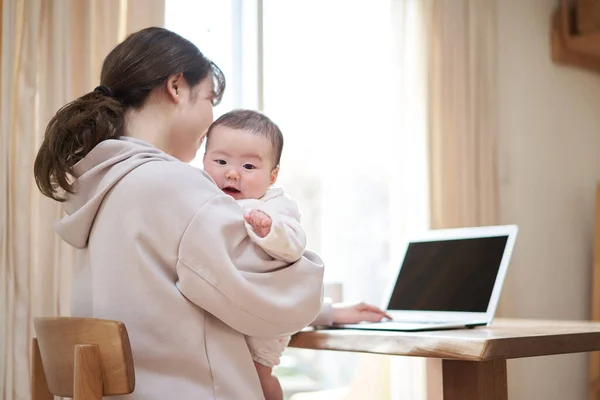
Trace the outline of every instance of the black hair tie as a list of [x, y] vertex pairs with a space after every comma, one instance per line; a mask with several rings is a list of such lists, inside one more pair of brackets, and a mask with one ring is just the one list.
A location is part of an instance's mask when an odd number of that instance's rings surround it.
[[97, 92], [102, 94], [105, 96], [109, 97], [113, 97], [113, 93], [110, 88], [106, 86], [100, 85], [101, 86], [97, 86], [94, 90], [94, 92]]

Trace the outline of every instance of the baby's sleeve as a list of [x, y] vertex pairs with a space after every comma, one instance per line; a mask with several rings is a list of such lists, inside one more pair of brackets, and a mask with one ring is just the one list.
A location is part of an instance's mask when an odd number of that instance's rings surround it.
[[270, 368], [279, 365], [282, 354], [289, 342], [290, 338], [289, 336], [275, 339], [268, 339], [252, 337], [247, 336], [246, 339], [253, 361]]
[[301, 258], [306, 249], [306, 235], [300, 223], [301, 216], [296, 203], [290, 196], [282, 195], [266, 201], [255, 200], [250, 202], [240, 203], [246, 213], [254, 209], [262, 211], [270, 217], [272, 221], [271, 229], [268, 235], [264, 237], [258, 236], [254, 231], [251, 225], [245, 222], [246, 229], [251, 239], [267, 253], [274, 258], [288, 262], [294, 262]]

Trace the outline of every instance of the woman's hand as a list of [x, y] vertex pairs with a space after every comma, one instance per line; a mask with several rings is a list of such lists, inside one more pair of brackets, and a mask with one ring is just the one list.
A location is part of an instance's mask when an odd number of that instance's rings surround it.
[[352, 303], [336, 303], [332, 304], [332, 312], [333, 322], [337, 324], [349, 324], [363, 322], [378, 322], [385, 318], [391, 319], [391, 316], [379, 308], [364, 302], [356, 302]]

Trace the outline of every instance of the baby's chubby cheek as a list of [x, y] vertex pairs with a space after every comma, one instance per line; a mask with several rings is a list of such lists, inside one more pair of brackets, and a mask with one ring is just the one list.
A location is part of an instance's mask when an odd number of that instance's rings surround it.
[[204, 171], [211, 179], [219, 188], [222, 188], [222, 186], [219, 181], [217, 176], [215, 176], [205, 169], [204, 170]]

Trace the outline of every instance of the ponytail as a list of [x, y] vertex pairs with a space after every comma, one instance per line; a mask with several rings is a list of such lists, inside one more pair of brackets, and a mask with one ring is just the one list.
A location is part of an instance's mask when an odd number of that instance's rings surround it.
[[62, 107], [50, 121], [46, 129], [43, 141], [36, 157], [34, 165], [34, 174], [36, 183], [40, 191], [46, 196], [58, 201], [66, 201], [65, 194], [75, 192], [73, 182], [75, 178], [73, 168], [76, 163], [82, 159], [99, 143], [108, 139], [117, 139], [124, 134], [124, 109], [122, 104], [112, 96], [111, 90], [104, 86], [100, 86], [91, 92]]
[[44, 195], [58, 201], [66, 201], [66, 194], [72, 194], [76, 192], [74, 168], [75, 164], [85, 157], [97, 145], [104, 140], [116, 139], [125, 134], [125, 109], [141, 109], [153, 90], [166, 83], [170, 76], [181, 73], [190, 87], [194, 88], [211, 75], [214, 83], [215, 105], [221, 99], [225, 86], [225, 80], [220, 69], [200, 52], [194, 44], [179, 35], [164, 28], [148, 27], [130, 35], [107, 55], [103, 62], [100, 81], [104, 85], [68, 104], [59, 110], [47, 126], [44, 138], [35, 160], [34, 175], [37, 186]]

